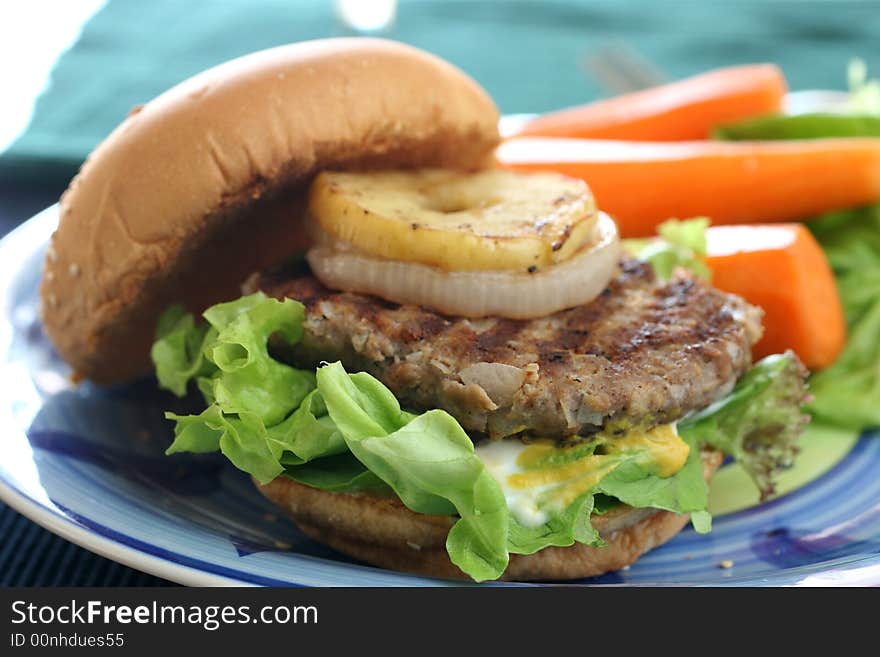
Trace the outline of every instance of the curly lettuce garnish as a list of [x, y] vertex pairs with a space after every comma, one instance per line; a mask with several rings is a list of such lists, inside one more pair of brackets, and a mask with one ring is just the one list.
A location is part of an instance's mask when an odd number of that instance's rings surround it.
[[706, 231], [710, 223], [708, 218], [700, 217], [686, 220], [671, 219], [659, 225], [657, 238], [624, 240], [624, 248], [637, 258], [649, 262], [660, 279], [668, 281], [677, 267], [686, 268], [698, 277], [708, 281], [711, 277], [711, 272], [706, 264], [707, 248]]
[[808, 397], [804, 378], [806, 373], [801, 363], [791, 352], [769, 356], [761, 360], [739, 380], [731, 394], [679, 422], [679, 432], [690, 439], [712, 446], [733, 457], [751, 477], [765, 499], [774, 493], [773, 477], [781, 470], [791, 466], [798, 451], [797, 440], [810, 417], [801, 410]]
[[837, 425], [857, 430], [880, 426], [880, 204], [863, 208], [830, 213], [811, 222], [810, 227], [822, 246], [833, 269], [847, 320], [849, 336], [842, 354], [832, 366], [812, 376], [810, 384], [813, 395], [809, 408], [816, 416]]

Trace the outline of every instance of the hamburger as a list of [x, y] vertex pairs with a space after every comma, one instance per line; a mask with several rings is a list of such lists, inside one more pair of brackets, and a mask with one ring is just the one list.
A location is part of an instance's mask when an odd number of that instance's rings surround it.
[[761, 335], [760, 310], [679, 268], [668, 280], [623, 249], [613, 219], [599, 211], [586, 183], [553, 174], [520, 174], [493, 168], [499, 115], [491, 99], [471, 78], [442, 60], [405, 45], [376, 39], [331, 39], [280, 47], [231, 61], [187, 80], [135, 111], [92, 153], [61, 199], [61, 220], [47, 252], [41, 290], [44, 328], [77, 378], [112, 385], [155, 371], [160, 385], [179, 396], [197, 388], [204, 406], [192, 415], [167, 415], [175, 424], [169, 452], [221, 452], [314, 539], [373, 565], [443, 577], [559, 580], [592, 576], [629, 565], [692, 522], [697, 531], [708, 531], [707, 482], [726, 454], [743, 464], [765, 496], [771, 494], [773, 475], [794, 459], [805, 394], [803, 367], [790, 352], [751, 363], [751, 348]]

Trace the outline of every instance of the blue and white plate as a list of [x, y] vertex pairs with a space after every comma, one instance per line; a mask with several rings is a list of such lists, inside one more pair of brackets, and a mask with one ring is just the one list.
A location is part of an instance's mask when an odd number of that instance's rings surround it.
[[[173, 434], [162, 412], [170, 408], [185, 410], [187, 404], [157, 390], [154, 380], [106, 390], [86, 384], [73, 388], [67, 381], [68, 371], [43, 335], [37, 315], [37, 288], [47, 239], [57, 221], [57, 208], [49, 208], [0, 241], [0, 499], [48, 529], [92, 551], [141, 570], [189, 585], [247, 584], [262, 585], [442, 585], [451, 583], [364, 566], [309, 540], [254, 489], [248, 477], [214, 455], [162, 455]], [[841, 453], [810, 482], [770, 503], [716, 517], [714, 531], [702, 537], [688, 528], [668, 544], [649, 553], [628, 570], [577, 583], [649, 585], [843, 585], [880, 583], [880, 437], [865, 436]]]

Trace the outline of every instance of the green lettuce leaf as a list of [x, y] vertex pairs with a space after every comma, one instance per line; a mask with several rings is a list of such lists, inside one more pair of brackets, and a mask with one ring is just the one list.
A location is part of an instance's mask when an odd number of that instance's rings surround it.
[[708, 503], [708, 488], [703, 473], [703, 466], [698, 443], [692, 438], [683, 437], [690, 449], [687, 460], [683, 468], [670, 477], [662, 477], [657, 475], [639, 459], [635, 458], [623, 463], [601, 480], [598, 490], [605, 494], [636, 508], [650, 507], [681, 513], [691, 513], [692, 524], [699, 533], [707, 533], [711, 528], [711, 517], [706, 510]]
[[266, 484], [283, 471], [282, 457], [286, 454], [302, 463], [314, 458], [338, 453], [346, 449], [340, 435], [319, 416], [326, 413], [321, 401], [312, 397], [303, 403], [315, 386], [315, 373], [295, 369], [272, 358], [267, 351], [271, 335], [293, 343], [302, 336], [303, 306], [290, 298], [280, 302], [257, 292], [232, 302], [214, 305], [203, 314], [208, 323], [199, 325], [178, 306], [170, 309], [161, 317], [152, 353], [160, 385], [178, 395], [184, 395], [188, 381], [195, 379], [209, 406], [199, 415], [181, 416], [169, 413], [165, 417], [176, 421], [174, 441], [167, 450], [168, 454], [184, 451], [205, 452], [219, 450], [237, 467]]
[[185, 451], [196, 452], [220, 451], [238, 468], [251, 474], [262, 483], [267, 483], [284, 471], [279, 461], [281, 451], [273, 451], [273, 446], [269, 443], [267, 431], [261, 419], [253, 413], [243, 413], [232, 415], [224, 413], [219, 405], [213, 404], [199, 415], [181, 416], [166, 412], [165, 417], [176, 421], [175, 432], [175, 439], [166, 451], [167, 455]]
[[[525, 524], [518, 520], [515, 513], [511, 513], [508, 546], [511, 553], [532, 554], [546, 547], [554, 546], [565, 547], [577, 542], [600, 547], [603, 543], [598, 533], [593, 527], [590, 520], [594, 505], [595, 484], [580, 494], [569, 504], [560, 508], [558, 500], [560, 493], [566, 486], [577, 483], [577, 477], [566, 479], [557, 475], [552, 477], [553, 485], [543, 486], [544, 490], [537, 500], [539, 510], [547, 516], [546, 522], [535, 525]], [[587, 470], [582, 473], [589, 478], [614, 466], [608, 463], [612, 457], [602, 457], [597, 461], [594, 454], [601, 441], [595, 440], [567, 447], [543, 447], [546, 451], [541, 458], [532, 461], [526, 470], [557, 471], [587, 458], [597, 462], [589, 464]], [[519, 449], [524, 451], [529, 449], [525, 444], [519, 444]]]
[[880, 354], [877, 349], [880, 342], [880, 298], [870, 310], [852, 328], [846, 345], [842, 354], [832, 366], [814, 375], [810, 382], [813, 398], [807, 407], [816, 416], [839, 426], [860, 430], [880, 426]]
[[674, 219], [662, 223], [658, 228], [658, 237], [650, 239], [632, 239], [624, 240], [624, 248], [638, 258], [649, 262], [660, 279], [666, 280], [670, 278], [677, 267], [682, 267], [691, 271], [698, 277], [709, 281], [711, 273], [705, 262], [707, 251], [706, 229], [709, 225], [709, 218], [700, 217], [682, 221]]
[[274, 334], [292, 344], [301, 340], [304, 309], [302, 304], [290, 299], [279, 301], [257, 293], [231, 302], [215, 305], [205, 311], [204, 317], [216, 331], [216, 337], [203, 345], [203, 354], [221, 371], [213, 380], [213, 398], [225, 413], [251, 413], [257, 416], [267, 425], [277, 424], [296, 408], [315, 386], [314, 373], [298, 370], [276, 360], [268, 354], [268, 339]]
[[151, 349], [151, 356], [160, 386], [181, 397], [185, 394], [188, 383], [191, 379], [210, 376], [216, 368], [206, 360], [203, 353], [205, 342], [215, 337], [209, 324], [196, 325], [194, 318], [181, 305], [175, 305], [168, 308], [162, 315], [158, 323], [157, 338]]
[[614, 497], [599, 493], [594, 496], [593, 515], [602, 515], [620, 506], [621, 502]]
[[507, 566], [508, 509], [500, 487], [474, 452], [471, 440], [456, 421], [444, 411], [435, 410], [416, 416], [403, 412], [394, 396], [374, 378], [364, 373], [348, 375], [339, 362], [319, 368], [317, 375], [318, 389], [324, 399], [330, 415], [352, 453], [372, 472], [391, 487], [407, 507], [419, 513], [459, 515], [447, 538], [447, 550], [452, 562], [477, 581], [498, 578]]
[[352, 493], [361, 492], [369, 492], [386, 496], [393, 495], [393, 490], [360, 462], [349, 451], [341, 454], [319, 458], [307, 463], [286, 463], [284, 456], [281, 461], [285, 466], [284, 475], [302, 484], [327, 491]]
[[268, 428], [268, 440], [275, 450], [283, 455], [282, 464], [288, 466], [306, 463], [316, 458], [344, 453], [348, 451], [347, 445], [337, 427], [328, 414], [326, 406], [318, 390], [313, 390], [304, 399], [298, 408], [284, 421]]
[[198, 415], [179, 415], [169, 412], [165, 412], [165, 418], [175, 421], [174, 435], [175, 439], [165, 452], [166, 455], [183, 452], [204, 453], [219, 451], [220, 447], [220, 440], [223, 434], [224, 426], [222, 414], [219, 408], [215, 406], [210, 406]]
[[733, 457], [751, 477], [765, 499], [774, 492], [773, 477], [780, 470], [790, 467], [798, 450], [797, 442], [803, 427], [810, 417], [801, 411], [807, 396], [803, 367], [791, 352], [766, 357], [753, 366], [737, 383], [731, 394], [699, 412], [685, 418], [678, 425], [679, 433], [693, 444], [707, 444]]
[[547, 547], [554, 546], [566, 547], [578, 542], [597, 547], [603, 546], [603, 542], [598, 533], [593, 527], [590, 520], [593, 511], [594, 499], [593, 494], [583, 494], [561, 512], [552, 514], [545, 523], [535, 526], [527, 526], [520, 523], [515, 516], [511, 515], [508, 542], [510, 553], [531, 554]]
[[813, 398], [808, 407], [817, 417], [837, 425], [857, 430], [880, 425], [880, 204], [863, 208], [830, 213], [808, 224], [825, 251], [834, 272], [838, 289], [847, 319], [849, 334], [844, 351], [833, 365], [811, 377], [810, 386]]

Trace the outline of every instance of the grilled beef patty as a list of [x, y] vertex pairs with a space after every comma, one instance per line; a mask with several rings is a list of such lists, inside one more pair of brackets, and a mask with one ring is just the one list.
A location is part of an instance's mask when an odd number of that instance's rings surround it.
[[641, 424], [671, 422], [727, 393], [751, 364], [750, 348], [761, 337], [761, 311], [742, 300], [682, 273], [667, 282], [657, 280], [650, 265], [627, 258], [606, 290], [593, 302], [534, 320], [472, 319], [445, 316], [417, 306], [399, 306], [370, 296], [328, 290], [310, 275], [290, 278], [278, 273], [262, 276], [256, 285], [270, 296], [295, 298], [306, 305], [305, 336], [285, 357], [298, 366], [312, 368], [322, 361], [340, 360], [349, 371], [366, 371], [380, 379], [410, 411], [444, 408], [468, 430], [496, 438], [524, 432], [558, 439], [595, 432], [610, 419], [625, 419]]

